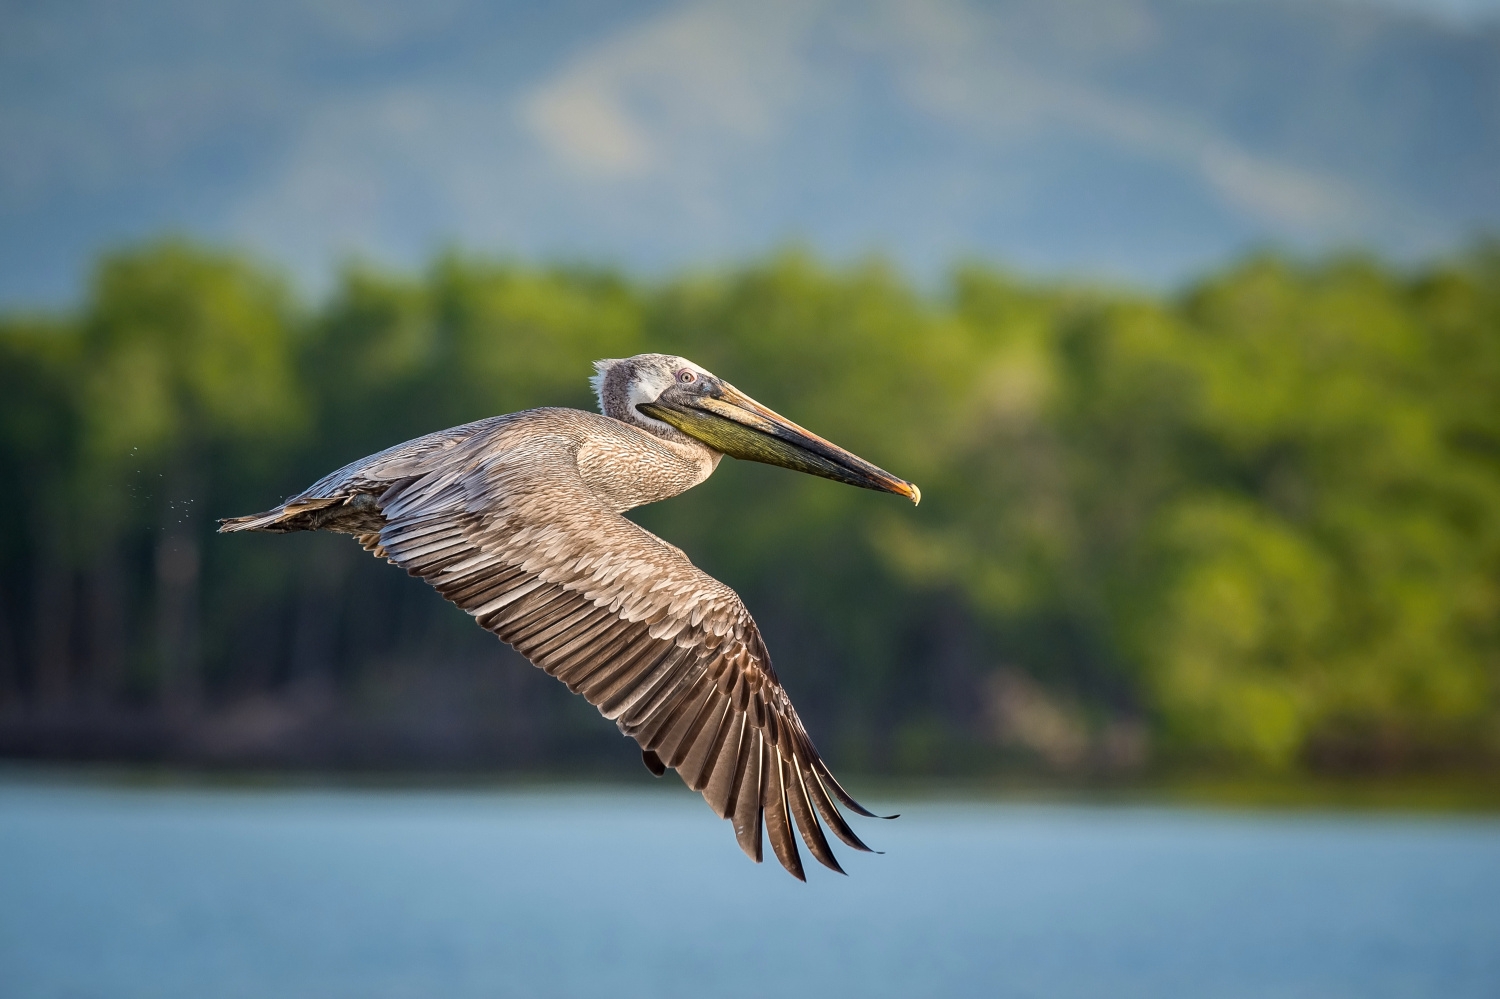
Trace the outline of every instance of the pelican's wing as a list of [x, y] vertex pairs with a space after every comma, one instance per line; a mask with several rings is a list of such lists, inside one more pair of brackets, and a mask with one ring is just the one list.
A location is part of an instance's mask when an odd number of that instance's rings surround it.
[[[532, 439], [521, 453], [488, 454], [484, 460], [428, 461], [447, 444], [412, 442], [405, 454], [386, 454], [335, 474], [284, 506], [291, 511], [329, 502], [342, 509], [378, 510], [383, 526], [359, 534], [364, 546], [420, 577], [535, 664], [581, 694], [639, 743], [649, 767], [670, 767], [722, 817], [732, 820], [741, 848], [761, 862], [763, 824], [779, 862], [796, 877], [804, 878], [793, 825], [818, 861], [842, 873], [817, 819], [818, 815], [850, 847], [867, 850], [840, 813], [834, 799], [861, 815], [871, 815], [840, 786], [815, 748], [774, 671], [757, 627], [735, 592], [695, 567], [681, 551], [606, 507], [587, 489], [567, 448]], [[261, 529], [267, 515], [226, 524], [226, 529]]]

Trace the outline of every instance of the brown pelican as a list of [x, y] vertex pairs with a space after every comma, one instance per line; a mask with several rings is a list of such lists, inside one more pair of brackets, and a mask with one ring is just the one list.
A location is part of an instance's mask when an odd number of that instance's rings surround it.
[[628, 359], [598, 361], [593, 381], [603, 416], [566, 408], [544, 408], [499, 416], [421, 437], [348, 465], [266, 513], [221, 521], [220, 532], [331, 530], [355, 535], [366, 549], [420, 577], [535, 664], [583, 696], [641, 746], [644, 762], [658, 777], [670, 766], [723, 818], [732, 820], [739, 844], [756, 863], [762, 860], [762, 824], [781, 865], [805, 881], [793, 826], [819, 862], [842, 874], [816, 816], [850, 847], [867, 851], [834, 802], [871, 817], [839, 784], [813, 745], [778, 678], [755, 623], [735, 592], [695, 567], [683, 552], [620, 515], [626, 510], [677, 495], [708, 478], [724, 455], [778, 465], [920, 501], [919, 489], [783, 418], [694, 363], [677, 356], [644, 353]]

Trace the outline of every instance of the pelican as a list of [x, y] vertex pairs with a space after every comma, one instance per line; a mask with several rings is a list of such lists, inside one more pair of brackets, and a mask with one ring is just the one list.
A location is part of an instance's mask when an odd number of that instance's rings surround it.
[[733, 827], [740, 847], [758, 864], [762, 859], [762, 826], [782, 867], [805, 881], [793, 825], [817, 861], [842, 874], [817, 816], [849, 847], [868, 852], [837, 806], [875, 818], [842, 787], [818, 753], [778, 679], [757, 627], [736, 592], [695, 567], [683, 552], [621, 515], [628, 509], [670, 498], [708, 479], [724, 455], [783, 466], [845, 483], [921, 500], [917, 487], [830, 443], [772, 411], [690, 360], [668, 354], [595, 361], [594, 387], [602, 415], [566, 408], [542, 408], [489, 418], [408, 441], [339, 469], [266, 513], [221, 520], [220, 532], [325, 530], [355, 535], [364, 548], [418, 576], [533, 663], [584, 697], [641, 747], [643, 762], [658, 777], [669, 767]]

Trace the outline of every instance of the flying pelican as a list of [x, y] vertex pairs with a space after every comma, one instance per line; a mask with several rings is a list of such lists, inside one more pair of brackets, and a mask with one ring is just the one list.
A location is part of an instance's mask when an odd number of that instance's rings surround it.
[[796, 878], [806, 880], [791, 826], [821, 863], [842, 874], [816, 815], [848, 846], [868, 852], [833, 800], [863, 816], [874, 817], [843, 789], [819, 755], [774, 671], [757, 626], [735, 592], [695, 567], [683, 552], [622, 516], [622, 511], [675, 496], [707, 479], [724, 455], [769, 463], [920, 501], [919, 489], [779, 416], [697, 364], [669, 354], [596, 361], [593, 383], [602, 415], [565, 408], [542, 408], [498, 416], [417, 438], [346, 466], [264, 514], [221, 520], [220, 532], [327, 530], [355, 535], [366, 549], [418, 576], [535, 664], [587, 699], [640, 745], [645, 765], [658, 777], [670, 766], [733, 827], [740, 846], [758, 864], [762, 859], [762, 823], [779, 862]]

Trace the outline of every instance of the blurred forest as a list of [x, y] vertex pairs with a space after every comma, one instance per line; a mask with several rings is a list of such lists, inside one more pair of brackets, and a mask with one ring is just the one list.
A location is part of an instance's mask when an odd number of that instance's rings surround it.
[[591, 408], [590, 361], [651, 350], [684, 354], [796, 421], [922, 487], [922, 506], [770, 467], [727, 461], [705, 486], [633, 515], [743, 594], [814, 737], [838, 767], [868, 773], [969, 775], [1013, 768], [1127, 775], [1176, 768], [1259, 773], [1500, 769], [1500, 249], [1491, 245], [1411, 273], [1352, 256], [1311, 263], [1254, 257], [1170, 296], [1017, 279], [985, 265], [958, 267], [943, 290], [923, 293], [878, 261], [837, 269], [793, 251], [738, 269], [647, 282], [608, 271], [446, 255], [417, 277], [352, 266], [321, 305], [302, 303], [275, 270], [230, 253], [167, 240], [108, 256], [76, 312], [0, 318], [0, 505], [0, 756], [153, 760], [251, 766], [488, 768], [559, 772], [640, 765], [615, 728], [412, 578], [373, 559], [344, 535], [213, 535], [215, 518], [259, 511], [349, 461], [427, 431], [541, 404]]

